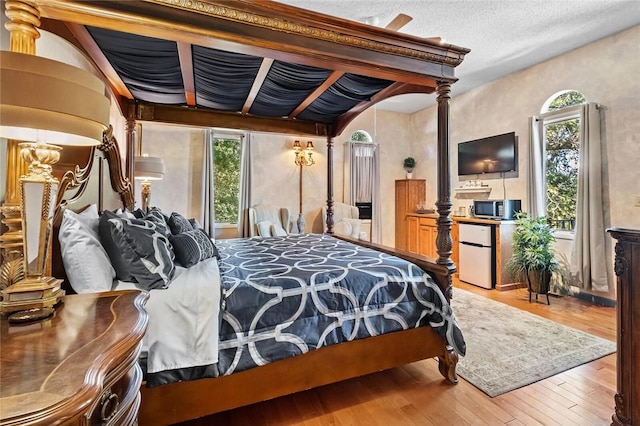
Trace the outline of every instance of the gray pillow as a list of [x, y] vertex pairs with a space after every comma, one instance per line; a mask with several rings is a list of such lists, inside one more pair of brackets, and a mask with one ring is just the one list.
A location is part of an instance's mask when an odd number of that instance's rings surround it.
[[99, 227], [99, 232], [102, 244], [106, 251], [116, 272], [116, 277], [122, 281], [138, 282], [144, 289], [167, 288], [175, 272], [174, 255], [167, 237], [159, 232], [155, 224], [147, 220], [119, 217], [109, 211], [105, 211], [100, 218]]

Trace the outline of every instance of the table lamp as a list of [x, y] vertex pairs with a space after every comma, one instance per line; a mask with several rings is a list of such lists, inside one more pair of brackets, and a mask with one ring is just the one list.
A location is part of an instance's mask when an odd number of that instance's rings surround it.
[[21, 156], [28, 164], [28, 173], [19, 179], [22, 217], [24, 278], [1, 290], [0, 312], [51, 309], [64, 294], [59, 279], [44, 276], [48, 261], [53, 218], [55, 211], [59, 181], [52, 175], [52, 167], [59, 159], [62, 145], [90, 146], [100, 144], [109, 120], [110, 101], [106, 96], [104, 83], [91, 73], [64, 63], [33, 55], [7, 51], [0, 51], [0, 137], [20, 141]]

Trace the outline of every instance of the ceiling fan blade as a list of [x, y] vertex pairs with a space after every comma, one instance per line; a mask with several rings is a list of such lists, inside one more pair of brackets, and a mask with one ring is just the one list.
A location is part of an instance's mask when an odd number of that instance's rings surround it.
[[385, 28], [393, 31], [397, 31], [404, 26], [414, 19], [410, 16], [402, 13], [400, 13], [388, 24], [385, 27]]

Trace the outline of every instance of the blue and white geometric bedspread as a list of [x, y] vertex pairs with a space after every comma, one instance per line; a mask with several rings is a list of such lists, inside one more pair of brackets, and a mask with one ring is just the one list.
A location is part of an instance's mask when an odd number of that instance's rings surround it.
[[329, 345], [430, 324], [462, 356], [465, 351], [465, 343], [452, 311], [440, 289], [430, 276], [417, 266], [401, 259], [322, 234], [306, 234], [281, 237], [217, 240], [216, 244], [221, 256], [219, 267], [222, 279], [223, 306], [220, 332], [218, 368], [221, 374], [229, 374]]

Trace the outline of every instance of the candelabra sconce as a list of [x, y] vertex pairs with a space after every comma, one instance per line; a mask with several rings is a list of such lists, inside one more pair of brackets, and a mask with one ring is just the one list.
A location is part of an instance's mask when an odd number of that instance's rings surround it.
[[314, 147], [312, 141], [308, 141], [305, 149], [302, 149], [300, 142], [297, 140], [293, 143], [293, 148], [295, 152], [295, 164], [298, 166], [310, 166], [316, 163], [313, 158], [313, 151]]
[[302, 173], [303, 166], [310, 166], [316, 163], [313, 157], [313, 151], [314, 147], [312, 141], [308, 141], [305, 149], [302, 148], [300, 141], [296, 140], [293, 145], [293, 148], [295, 152], [295, 162], [296, 166], [299, 166], [299, 214], [297, 222], [299, 233], [304, 233], [306, 224], [302, 209], [302, 202], [303, 198], [302, 191], [303, 188]]

